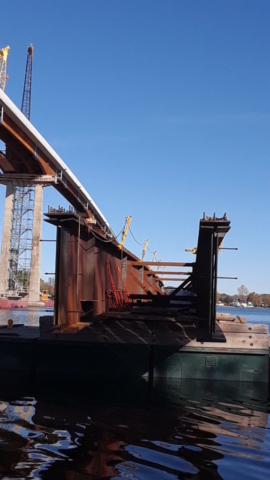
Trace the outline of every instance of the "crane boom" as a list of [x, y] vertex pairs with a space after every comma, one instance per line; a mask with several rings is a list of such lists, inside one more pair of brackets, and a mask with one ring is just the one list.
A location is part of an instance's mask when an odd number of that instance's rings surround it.
[[10, 47], [8, 46], [0, 50], [0, 89], [4, 91], [5, 90], [6, 80], [8, 79], [7, 72], [7, 60], [8, 54]]
[[144, 247], [142, 251], [142, 257], [141, 261], [143, 261], [145, 256], [149, 241], [148, 238], [144, 243]]
[[22, 103], [21, 110], [28, 120], [30, 120], [31, 106], [31, 99], [32, 79], [32, 75], [33, 53], [33, 46], [31, 43], [29, 47], [28, 46], [27, 57], [24, 85]]
[[118, 245], [118, 248], [121, 250], [123, 248], [124, 244], [128, 231], [129, 227], [132, 217], [133, 216], [128, 216], [130, 217], [126, 217], [125, 222], [125, 226], [122, 238], [122, 240], [121, 244]]
[[[156, 257], [157, 251], [154, 251], [153, 256], [152, 262], [154, 262]], [[149, 267], [150, 272], [152, 269], [152, 267]]]

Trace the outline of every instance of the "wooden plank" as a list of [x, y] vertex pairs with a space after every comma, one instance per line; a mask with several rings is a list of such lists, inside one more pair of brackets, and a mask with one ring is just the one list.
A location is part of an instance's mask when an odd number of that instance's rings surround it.
[[227, 322], [229, 323], [223, 322], [221, 322], [216, 325], [216, 330], [217, 332], [221, 330], [221, 331], [229, 333], [229, 332], [234, 333], [251, 333], [249, 332], [260, 334], [268, 334], [268, 325], [258, 324], [246, 324]]
[[190, 347], [198, 347], [211, 348], [215, 350], [226, 349], [239, 349], [244, 348], [250, 350], [250, 351], [255, 350], [267, 350], [268, 340], [267, 335], [257, 334], [241, 334], [237, 335], [234, 333], [226, 333], [226, 343], [212, 342], [197, 342], [196, 340], [192, 340], [188, 345]]
[[229, 321], [237, 323], [246, 323], [246, 319], [245, 317], [237, 316], [232, 316], [228, 314], [222, 314], [218, 313], [217, 312], [216, 317], [217, 322], [224, 321]]

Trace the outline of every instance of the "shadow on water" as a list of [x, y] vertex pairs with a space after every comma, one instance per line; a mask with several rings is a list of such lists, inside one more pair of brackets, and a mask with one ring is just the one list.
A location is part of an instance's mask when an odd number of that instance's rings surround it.
[[262, 384], [191, 381], [158, 381], [150, 391], [145, 380], [129, 382], [123, 379], [118, 380], [104, 377], [102, 381], [88, 384], [77, 382], [67, 384], [59, 379], [34, 385], [5, 380], [1, 381], [0, 422], [0, 478], [87, 479], [188, 479], [206, 479], [237, 478], [244, 473], [245, 478], [268, 479], [270, 460], [270, 443], [267, 386]]

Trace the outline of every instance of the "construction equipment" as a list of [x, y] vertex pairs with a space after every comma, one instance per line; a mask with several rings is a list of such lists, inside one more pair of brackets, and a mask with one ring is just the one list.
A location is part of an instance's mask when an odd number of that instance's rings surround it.
[[7, 60], [8, 54], [10, 47], [8, 46], [0, 50], [0, 89], [4, 91], [5, 91], [6, 80], [8, 79], [7, 70]]
[[144, 243], [144, 247], [142, 251], [142, 257], [141, 261], [143, 261], [145, 256], [149, 241], [148, 238]]
[[128, 231], [132, 217], [133, 216], [129, 216], [125, 218], [125, 225], [123, 234], [121, 244], [119, 244], [118, 248], [121, 250], [123, 248], [124, 244]]
[[[33, 222], [35, 198], [35, 187], [29, 184], [29, 186], [14, 186], [14, 198], [12, 212], [12, 222], [10, 242], [8, 281], [8, 289], [18, 294], [28, 292], [28, 287], [30, 279], [31, 267], [32, 240]], [[33, 59], [33, 45], [31, 44], [28, 48], [23, 93], [21, 111], [29, 121], [30, 120], [31, 106], [32, 69]]]
[[28, 48], [27, 55], [27, 59], [25, 75], [23, 94], [21, 110], [28, 120], [30, 120], [31, 106], [31, 97], [32, 79], [32, 75], [33, 53], [33, 46], [31, 43]]
[[[154, 251], [153, 256], [152, 262], [154, 262], [156, 257], [157, 251]], [[150, 267], [149, 270], [152, 270], [152, 267]]]
[[110, 265], [111, 264], [107, 263], [107, 268], [109, 275], [111, 285], [111, 289], [107, 290], [106, 289], [106, 294], [109, 301], [109, 306], [110, 310], [115, 311], [120, 311], [127, 310], [130, 303], [130, 300], [128, 292], [125, 286], [121, 277], [121, 272], [119, 266], [118, 268], [118, 272], [119, 276], [121, 279], [122, 286], [122, 290], [118, 289], [116, 289], [113, 278], [111, 270]]

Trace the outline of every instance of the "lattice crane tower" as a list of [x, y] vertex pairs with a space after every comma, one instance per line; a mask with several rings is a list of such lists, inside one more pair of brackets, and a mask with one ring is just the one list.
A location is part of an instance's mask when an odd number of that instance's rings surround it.
[[[35, 186], [14, 186], [14, 194], [11, 221], [11, 231], [9, 257], [8, 282], [8, 290], [14, 292], [16, 295], [21, 294], [26, 294], [28, 291], [31, 269], [32, 240], [34, 208], [35, 200]], [[30, 120], [31, 104], [32, 71], [33, 57], [33, 48], [32, 44], [28, 47], [23, 94], [21, 110], [28, 120]]]

